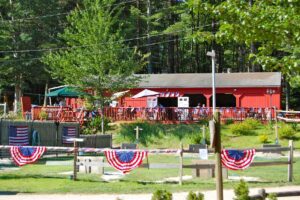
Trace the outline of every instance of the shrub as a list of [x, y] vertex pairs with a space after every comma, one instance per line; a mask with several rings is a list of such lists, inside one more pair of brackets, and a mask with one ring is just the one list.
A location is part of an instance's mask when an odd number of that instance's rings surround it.
[[278, 131], [279, 137], [282, 139], [291, 139], [295, 138], [296, 131], [292, 128], [293, 127], [287, 124], [282, 123], [280, 126], [280, 127]]
[[274, 193], [270, 193], [267, 198], [270, 200], [277, 200], [277, 195]]
[[259, 120], [251, 118], [248, 118], [244, 120], [243, 123], [248, 125], [251, 129], [255, 129], [259, 127], [261, 124], [261, 122]]
[[153, 195], [151, 199], [152, 200], [172, 200], [172, 194], [169, 192], [165, 190], [156, 190], [153, 194]]
[[[95, 134], [99, 132], [101, 132], [101, 125], [102, 121], [101, 116], [97, 116], [93, 118], [92, 118], [84, 128], [83, 126], [82, 133], [83, 134]], [[104, 120], [104, 130], [106, 131], [111, 129], [111, 126], [110, 128], [109, 124], [111, 121], [110, 119], [105, 117]]]
[[199, 193], [197, 194], [191, 191], [190, 191], [187, 197], [187, 200], [204, 200], [204, 195], [201, 193]]
[[43, 119], [41, 120], [46, 119], [48, 118], [48, 113], [47, 115], [46, 111], [42, 110], [39, 114], [40, 119]]
[[202, 140], [202, 136], [199, 134], [195, 134], [191, 135], [190, 139], [192, 144], [200, 144]]
[[263, 134], [259, 136], [259, 142], [262, 143], [268, 143], [269, 142], [269, 138], [267, 134]]
[[240, 135], [250, 135], [254, 133], [250, 125], [242, 122], [242, 123], [231, 124], [229, 128], [233, 135], [239, 136]]
[[234, 120], [232, 119], [226, 119], [224, 122], [225, 126], [226, 125], [234, 124]]
[[249, 193], [249, 189], [245, 181], [244, 180], [240, 180], [239, 184], [234, 188], [235, 197], [234, 200], [250, 200]]

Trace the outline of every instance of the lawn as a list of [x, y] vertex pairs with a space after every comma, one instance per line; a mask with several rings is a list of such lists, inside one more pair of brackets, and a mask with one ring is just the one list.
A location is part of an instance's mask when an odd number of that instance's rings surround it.
[[[214, 179], [205, 179], [195, 178], [184, 181], [183, 185], [179, 186], [176, 182], [160, 183], [154, 183], [168, 177], [178, 177], [178, 169], [149, 169], [141, 168], [134, 170], [129, 174], [123, 177], [121, 180], [110, 182], [103, 181], [99, 175], [94, 175], [78, 174], [78, 181], [71, 180], [69, 175], [62, 175], [61, 172], [72, 172], [72, 166], [53, 166], [45, 165], [45, 159], [39, 164], [27, 165], [18, 170], [11, 170], [4, 172], [0, 172], [0, 191], [5, 192], [40, 193], [128, 193], [151, 193], [157, 189], [166, 189], [173, 192], [178, 191], [189, 191], [215, 189]], [[287, 166], [272, 166], [270, 167], [253, 167], [243, 171], [229, 171], [229, 176], [247, 176], [261, 178], [260, 182], [249, 183], [249, 187], [291, 185], [287, 181]], [[149, 163], [178, 163], [178, 156], [149, 155]], [[296, 159], [293, 184], [300, 184], [300, 169], [300, 159]], [[224, 179], [224, 188], [231, 188], [237, 183]], [[192, 175], [192, 169], [184, 169], [184, 175]], [[191, 163], [193, 158], [184, 158], [184, 164]], [[260, 158], [256, 158], [257, 161], [266, 161], [266, 159]], [[105, 171], [115, 171], [111, 168], [105, 168]]]
[[[146, 193], [151, 193], [158, 189], [166, 189], [173, 192], [215, 189], [215, 183], [214, 179], [206, 179], [194, 178], [184, 181], [183, 185], [179, 186], [176, 182], [156, 183], [167, 178], [178, 176], [178, 169], [151, 169], [139, 168], [133, 171], [119, 180], [110, 182], [104, 181], [99, 175], [78, 173], [78, 181], [73, 181], [66, 172], [72, 172], [72, 166], [55, 166], [45, 165], [47, 159], [42, 159], [37, 164], [29, 165], [22, 167], [17, 170], [12, 166], [0, 165], [0, 192], [46, 193]], [[143, 128], [140, 134], [139, 145], [140, 148], [178, 148], [181, 140], [186, 148], [190, 144], [199, 139], [199, 134], [201, 137], [201, 124], [195, 124], [189, 125], [181, 124], [173, 125], [151, 124], [144, 124], [139, 122], [139, 126]], [[237, 176], [258, 177], [262, 181], [249, 183], [249, 187], [260, 187], [277, 186], [295, 184], [300, 185], [300, 159], [296, 158], [294, 168], [294, 183], [287, 182], [287, 166], [251, 167], [243, 171], [229, 171], [229, 176]], [[226, 147], [242, 148], [251, 147], [262, 147], [257, 137], [262, 134], [267, 134], [271, 143], [276, 139], [272, 126], [260, 124], [250, 135], [242, 136], [237, 136], [233, 135], [229, 125], [222, 125], [221, 133], [222, 137], [222, 145]], [[119, 128], [114, 131], [113, 138], [114, 146], [118, 146], [123, 142], [131, 142], [135, 141], [135, 136], [133, 128], [138, 124], [130, 124]], [[149, 163], [179, 163], [179, 156], [169, 155], [149, 155]], [[237, 183], [224, 179], [224, 188], [231, 188]], [[184, 164], [190, 164], [194, 158], [188, 157], [184, 157]], [[192, 169], [184, 169], [184, 175], [192, 176]], [[287, 146], [288, 140], [279, 140], [280, 144]], [[256, 157], [256, 161], [266, 161], [271, 159]], [[71, 162], [72, 157], [61, 157], [57, 160], [70, 160]], [[296, 139], [295, 146], [300, 149], [300, 142]], [[300, 136], [299, 127], [297, 127], [297, 138]], [[105, 171], [115, 171], [111, 168], [105, 168]], [[5, 167], [11, 167], [10, 170], [3, 170]], [[58, 158], [48, 158], [48, 160], [55, 160]], [[206, 137], [208, 137], [208, 130], [206, 130]]]

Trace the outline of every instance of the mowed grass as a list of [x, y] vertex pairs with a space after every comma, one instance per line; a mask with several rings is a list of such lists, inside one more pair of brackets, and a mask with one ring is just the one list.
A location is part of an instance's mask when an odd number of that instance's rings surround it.
[[[178, 177], [179, 169], [153, 169], [139, 168], [134, 170], [129, 174], [124, 176], [121, 180], [109, 182], [103, 181], [100, 175], [91, 174], [89, 175], [79, 173], [77, 181], [72, 181], [68, 175], [59, 174], [63, 172], [72, 172], [72, 166], [50, 166], [43, 164], [34, 164], [22, 167], [20, 170], [13, 171], [0, 172], [0, 192], [43, 193], [114, 193], [118, 194], [135, 193], [151, 193], [158, 189], [165, 189], [172, 192], [185, 191], [197, 191], [215, 189], [215, 183], [214, 179], [208, 179], [194, 178], [190, 180], [184, 181], [183, 185], [179, 186], [177, 182], [157, 183], [165, 178], [174, 177]], [[300, 170], [300, 160], [298, 157], [294, 166], [294, 183], [287, 182], [287, 166], [251, 167], [242, 171], [229, 171], [229, 176], [247, 176], [261, 178], [260, 182], [249, 183], [249, 187], [265, 187], [287, 185], [296, 184], [300, 185]], [[149, 163], [179, 163], [178, 156], [151, 155], [149, 158]], [[224, 178], [224, 188], [233, 188], [237, 183]], [[184, 158], [184, 164], [190, 164], [194, 158]], [[192, 175], [192, 169], [184, 169], [184, 175]], [[256, 161], [266, 161], [271, 159], [256, 158]], [[105, 168], [105, 171], [115, 171], [111, 168]]]
[[[124, 127], [122, 125], [114, 131], [113, 137], [114, 139], [114, 145], [117, 146], [121, 145], [121, 143], [130, 143], [135, 142], [135, 133], [134, 128], [137, 126], [144, 128], [140, 133], [140, 141], [138, 145], [141, 148], [179, 148], [182, 141], [184, 148], [188, 148], [189, 144], [194, 143], [193, 138], [196, 134], [202, 137], [202, 130], [203, 124], [165, 124], [165, 125], [157, 123], [151, 124], [138, 122]], [[269, 139], [269, 144], [274, 144], [276, 136], [275, 131], [274, 124], [262, 124], [260, 125], [252, 131], [251, 135], [246, 135], [236, 136], [232, 134], [230, 129], [230, 125], [226, 125], [222, 124], [221, 128], [222, 146], [226, 148], [257, 148], [262, 147], [262, 143], [259, 140], [259, 136], [263, 134], [267, 135]], [[294, 140], [294, 144], [295, 148], [300, 149], [300, 126], [299, 124], [296, 130], [296, 139]], [[279, 138], [279, 143], [283, 146], [288, 146], [288, 140]], [[206, 129], [206, 141], [209, 142], [209, 131], [207, 126]]]
[[[72, 173], [72, 166], [53, 166], [45, 165], [46, 159], [42, 159], [37, 164], [29, 165], [22, 167], [18, 170], [3, 170], [0, 164], [0, 192], [45, 193], [116, 193], [120, 194], [131, 193], [151, 193], [158, 189], [165, 189], [172, 192], [185, 191], [197, 191], [215, 189], [215, 179], [207, 179], [195, 178], [185, 181], [181, 187], [177, 182], [172, 182], [161, 183], [165, 178], [178, 177], [179, 169], [151, 169], [139, 168], [126, 175], [120, 180], [108, 182], [104, 181], [100, 175], [90, 174], [78, 174], [78, 181], [73, 181], [66, 172]], [[142, 140], [138, 143], [139, 148], [146, 148], [150, 149], [157, 148], [179, 148], [181, 141], [186, 149], [193, 141], [192, 136], [202, 133], [202, 124], [196, 124], [191, 125], [181, 124], [173, 125], [151, 124], [146, 126], [140, 134]], [[294, 179], [293, 183], [287, 182], [287, 165], [278, 166], [256, 167], [251, 167], [242, 171], [228, 171], [229, 176], [239, 176], [256, 177], [261, 178], [259, 182], [247, 183], [251, 187], [266, 187], [296, 184], [300, 185], [300, 158], [296, 158], [294, 168]], [[262, 134], [267, 134], [271, 143], [275, 142], [275, 133], [273, 127], [269, 125], [261, 125], [256, 128], [251, 135], [245, 136], [236, 136], [232, 134], [228, 125], [221, 125], [222, 145], [227, 148], [238, 148], [261, 147], [258, 137]], [[179, 156], [155, 154], [157, 155], [150, 155], [149, 158], [144, 160], [144, 163], [179, 163]], [[135, 140], [135, 131], [130, 129], [123, 135], [119, 134], [117, 129], [114, 135], [114, 146], [118, 146], [123, 142], [131, 142]], [[232, 188], [238, 183], [224, 179], [224, 188]], [[194, 157], [184, 157], [184, 164], [191, 164], [193, 159], [198, 159], [196, 154]], [[192, 176], [192, 169], [184, 169], [184, 175]], [[275, 159], [260, 158], [258, 156], [255, 161], [271, 161]], [[283, 146], [288, 146], [288, 140], [279, 140], [280, 144]], [[72, 157], [60, 157], [59, 160], [68, 160], [72, 161]], [[300, 142], [296, 139], [295, 144], [296, 148], [300, 148]], [[114, 171], [114, 168], [105, 168], [105, 171]], [[300, 138], [299, 125], [298, 127], [297, 138]], [[208, 138], [208, 130], [206, 130], [206, 137]], [[49, 159], [47, 160], [57, 160], [55, 158]], [[287, 160], [285, 157], [280, 160]]]

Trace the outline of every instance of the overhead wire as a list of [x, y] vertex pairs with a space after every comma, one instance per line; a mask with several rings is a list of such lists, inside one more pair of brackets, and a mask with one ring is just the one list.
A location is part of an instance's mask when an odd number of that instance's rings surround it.
[[50, 48], [38, 49], [34, 49], [16, 50], [4, 50], [0, 51], [0, 53], [23, 53], [36, 52], [40, 52], [53, 51], [70, 49], [83, 48], [95, 46], [108, 44], [119, 43], [128, 42], [137, 40], [144, 39], [151, 37], [151, 38], [154, 37], [165, 35], [171, 35], [177, 33], [183, 32], [191, 29], [191, 30], [199, 28], [203, 28], [206, 27], [211, 26], [211, 24], [207, 24], [207, 25], [200, 26], [187, 28], [188, 29], [183, 29], [171, 32], [163, 32], [149, 35], [145, 35], [133, 38], [131, 38], [115, 41], [111, 43], [107, 42], [103, 42], [95, 44], [89, 45], [81, 45], [69, 46]]
[[[23, 18], [19, 18], [7, 20], [0, 20], [0, 22], [9, 22], [7, 23], [16, 22], [20, 22], [29, 21], [33, 20], [38, 19], [48, 18], [57, 16], [66, 15], [70, 14], [72, 11], [68, 11], [70, 12], [64, 12], [52, 14], [43, 15], [32, 17]], [[109, 5], [105, 6], [102, 7], [108, 7], [122, 5], [129, 3], [136, 2], [136, 0], [132, 0], [130, 1], [126, 1], [119, 3]], [[81, 9], [83, 10], [79, 10], [82, 11], [91, 10], [89, 9]]]
[[[140, 47], [145, 47], [152, 46], [160, 44], [167, 43], [174, 41], [182, 41], [187, 39], [187, 37], [183, 37], [185, 38], [181, 38], [169, 40], [158, 42], [148, 44], [139, 46]], [[3, 60], [1, 61], [0, 59], [0, 63], [9, 62], [17, 62], [24, 61], [39, 60], [43, 58], [44, 57], [37, 57], [35, 58], [21, 59], [7, 60]], [[135, 47], [131, 47], [119, 48], [123, 50], [129, 49], [133, 49], [137, 48], [136, 45]], [[103, 52], [94, 53], [90, 53], [90, 55], [96, 55], [101, 53], [105, 53], [105, 51], [101, 51]]]

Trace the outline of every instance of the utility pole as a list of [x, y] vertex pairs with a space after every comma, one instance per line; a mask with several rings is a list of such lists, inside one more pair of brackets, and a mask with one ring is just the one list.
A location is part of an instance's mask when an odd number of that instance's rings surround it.
[[214, 50], [210, 51], [212, 52], [207, 52], [207, 56], [210, 56], [212, 59], [212, 102], [213, 114], [215, 113], [216, 109], [216, 97], [215, 82], [215, 67], [216, 55]]
[[217, 200], [223, 200], [223, 182], [222, 175], [221, 154], [221, 145], [220, 124], [220, 113], [216, 111], [216, 100], [215, 79], [215, 65], [216, 59], [215, 57], [216, 55], [214, 50], [210, 51], [212, 52], [207, 52], [207, 56], [210, 56], [212, 59], [212, 97], [213, 117], [213, 127], [214, 131], [213, 135], [214, 141], [212, 139], [211, 142], [214, 143], [216, 162], [215, 166], [216, 178], [216, 182]]

